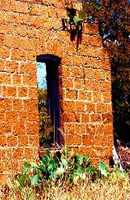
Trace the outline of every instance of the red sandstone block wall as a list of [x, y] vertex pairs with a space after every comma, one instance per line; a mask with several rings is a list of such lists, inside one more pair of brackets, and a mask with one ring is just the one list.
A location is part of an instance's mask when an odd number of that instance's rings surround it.
[[66, 16], [66, 11], [63, 2], [59, 0], [44, 1], [38, 0], [8, 0], [6, 1], [0, 0], [0, 89], [0, 152], [0, 173], [10, 174], [20, 170], [22, 164], [24, 159], [36, 159], [38, 155], [39, 141], [39, 137], [38, 133], [39, 125], [37, 102], [36, 73], [36, 56], [47, 53], [56, 55], [62, 58], [60, 69], [61, 91], [61, 116], [64, 141], [68, 146], [72, 147], [78, 151], [88, 154], [95, 160], [103, 159], [107, 162], [111, 155], [113, 139], [112, 132], [112, 119], [111, 96], [111, 69], [108, 52], [103, 48], [101, 39], [97, 33], [98, 29], [97, 26], [85, 25], [84, 29], [83, 40], [77, 53], [74, 43], [70, 42], [69, 33], [62, 31], [61, 18]]

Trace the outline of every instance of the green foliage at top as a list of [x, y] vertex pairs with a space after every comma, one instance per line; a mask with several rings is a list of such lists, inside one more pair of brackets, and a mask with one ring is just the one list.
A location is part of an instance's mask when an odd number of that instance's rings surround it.
[[76, 19], [76, 24], [74, 18], [77, 17], [79, 23], [87, 23], [91, 25], [96, 23], [99, 27], [99, 32], [102, 37], [103, 41], [103, 43], [110, 51], [111, 49], [111, 54], [115, 57], [119, 58], [115, 51], [115, 47], [119, 51], [125, 50], [124, 49], [124, 48], [130, 41], [130, 36], [129, 15], [129, 2], [124, 3], [124, 1], [109, 1], [91, 0], [82, 0], [82, 9], [76, 12], [77, 11], [74, 12], [73, 5], [73, 1], [74, 0], [70, 1], [70, 5], [66, 5], [66, 7], [71, 7], [70, 11], [72, 10], [73, 12], [68, 12], [68, 16], [70, 20], [70, 22], [72, 22], [77, 25], [77, 21]]

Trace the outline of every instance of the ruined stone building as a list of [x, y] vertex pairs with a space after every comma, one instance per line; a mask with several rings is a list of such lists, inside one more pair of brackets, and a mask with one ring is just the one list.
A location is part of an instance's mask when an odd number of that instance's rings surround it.
[[50, 100], [56, 92], [56, 108], [53, 114], [53, 120], [58, 129], [56, 137], [58, 145], [66, 145], [71, 148], [76, 152], [83, 153], [90, 156], [95, 164], [101, 159], [108, 163], [112, 155], [113, 135], [111, 89], [111, 65], [108, 52], [103, 46], [101, 37], [98, 33], [98, 24], [85, 24], [83, 28], [82, 42], [78, 47], [77, 51], [75, 41], [70, 41], [70, 36], [68, 32], [63, 30], [62, 25], [62, 19], [66, 17], [66, 11], [64, 1], [60, 0], [1, 0], [0, 3], [0, 174], [11, 174], [20, 171], [22, 165], [24, 160], [34, 160], [38, 158], [39, 154], [39, 118], [38, 105], [37, 82], [37, 63], [44, 63], [46, 66], [48, 80], [52, 80], [50, 88], [54, 84], [56, 91], [51, 91]]

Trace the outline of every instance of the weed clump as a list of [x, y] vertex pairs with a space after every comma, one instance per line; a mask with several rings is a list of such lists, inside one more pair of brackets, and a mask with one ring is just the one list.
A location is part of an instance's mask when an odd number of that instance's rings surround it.
[[9, 185], [2, 188], [1, 193], [1, 200], [9, 199], [10, 200], [27, 200], [39, 200], [43, 199], [54, 200], [61, 200], [72, 199], [74, 200], [79, 199], [83, 200], [86, 199], [93, 200], [93, 199], [100, 200], [98, 199], [107, 200], [111, 200], [130, 199], [130, 182], [128, 177], [128, 173], [120, 171], [119, 167], [115, 167], [111, 170], [105, 163], [101, 162], [98, 165], [98, 167], [94, 167], [91, 162], [90, 158], [86, 156], [77, 154], [72, 156], [65, 150], [62, 153], [60, 152], [53, 154], [49, 152], [37, 163], [33, 163], [25, 162], [21, 173], [16, 176], [10, 183]]

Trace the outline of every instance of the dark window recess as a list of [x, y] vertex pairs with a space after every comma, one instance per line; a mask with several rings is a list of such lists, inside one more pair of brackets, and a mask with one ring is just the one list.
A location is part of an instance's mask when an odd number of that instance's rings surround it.
[[56, 56], [50, 55], [46, 54], [48, 55], [43, 55], [37, 56], [37, 76], [38, 96], [39, 101], [38, 108], [39, 106], [40, 123], [40, 127], [39, 131], [40, 137], [40, 146], [48, 148], [53, 147], [58, 147], [63, 143], [61, 138], [60, 127], [60, 121], [59, 100], [59, 88], [58, 71], [58, 67], [60, 63], [60, 59]]

